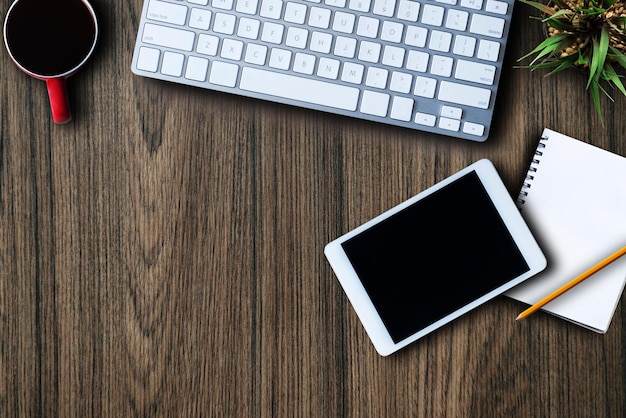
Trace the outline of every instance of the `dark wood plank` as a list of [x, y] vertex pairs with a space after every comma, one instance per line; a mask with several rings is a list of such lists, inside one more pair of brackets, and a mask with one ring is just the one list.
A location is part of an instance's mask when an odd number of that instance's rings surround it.
[[[483, 145], [140, 78], [129, 71], [142, 1], [115, 2], [93, 1], [102, 26], [102, 37], [92, 61], [68, 82], [75, 121], [62, 127], [51, 124], [44, 84], [19, 72], [3, 50], [0, 71], [0, 416], [625, 416], [626, 313], [621, 302], [608, 333], [601, 336], [543, 313], [519, 324], [512, 320], [524, 306], [501, 297], [388, 358], [378, 357], [322, 254], [325, 243], [478, 159], [491, 158], [515, 198], [542, 129], [546, 126], [626, 156], [626, 99], [616, 95], [614, 105], [603, 99], [606, 122], [602, 128], [584, 89], [584, 75], [573, 72], [546, 78], [543, 73], [514, 68], [517, 59], [540, 39], [537, 23], [528, 19], [530, 9], [517, 5], [492, 137]], [[10, 0], [0, 0], [1, 10], [7, 11]]]

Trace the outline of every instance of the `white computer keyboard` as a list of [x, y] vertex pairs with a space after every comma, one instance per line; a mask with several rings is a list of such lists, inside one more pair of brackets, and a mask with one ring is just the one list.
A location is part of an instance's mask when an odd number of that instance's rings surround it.
[[138, 75], [278, 102], [477, 141], [484, 141], [489, 133], [511, 19], [514, 0], [318, 0], [296, 1], [266, 0], [145, 0], [131, 69]]

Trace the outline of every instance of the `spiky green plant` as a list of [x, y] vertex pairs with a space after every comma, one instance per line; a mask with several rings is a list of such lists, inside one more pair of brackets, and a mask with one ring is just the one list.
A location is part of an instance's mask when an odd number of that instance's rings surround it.
[[521, 68], [538, 69], [542, 68], [551, 69], [549, 75], [574, 67], [582, 68], [588, 72], [588, 79], [586, 87], [590, 94], [601, 121], [603, 120], [600, 102], [600, 91], [612, 99], [603, 84], [616, 88], [626, 97], [626, 91], [618, 73], [626, 70], [626, 0], [552, 0], [547, 4], [526, 0], [519, 0], [541, 11], [543, 15], [540, 19], [547, 27], [547, 37], [535, 49], [519, 59], [521, 60], [534, 56], [530, 64]]

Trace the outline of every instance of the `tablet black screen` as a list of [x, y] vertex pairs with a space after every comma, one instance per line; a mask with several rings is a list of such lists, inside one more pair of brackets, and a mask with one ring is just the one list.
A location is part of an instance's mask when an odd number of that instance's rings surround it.
[[393, 340], [397, 343], [504, 284], [529, 270], [528, 266], [476, 173], [471, 172], [341, 244]]

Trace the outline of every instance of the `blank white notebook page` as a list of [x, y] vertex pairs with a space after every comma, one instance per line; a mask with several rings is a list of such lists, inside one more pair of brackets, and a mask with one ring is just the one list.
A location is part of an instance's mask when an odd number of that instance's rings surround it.
[[[507, 296], [529, 304], [533, 304], [618, 250], [626, 244], [626, 158], [545, 128], [518, 202], [521, 212], [548, 259], [547, 269], [508, 292]], [[622, 257], [545, 306], [543, 310], [601, 333], [606, 332], [621, 296], [626, 280], [626, 257]]]

